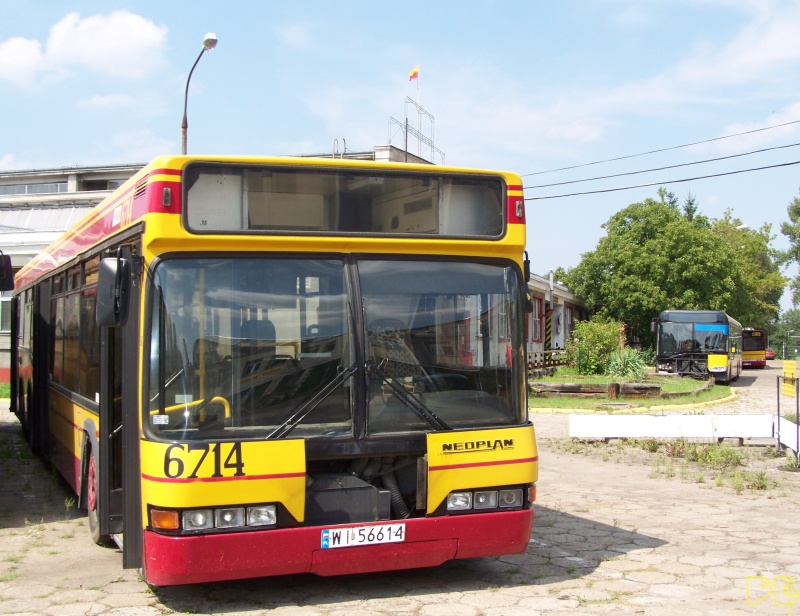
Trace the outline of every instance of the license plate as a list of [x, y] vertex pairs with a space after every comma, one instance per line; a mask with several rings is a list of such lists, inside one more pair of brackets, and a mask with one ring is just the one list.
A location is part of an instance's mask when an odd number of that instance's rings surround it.
[[321, 545], [322, 549], [338, 548], [400, 542], [405, 541], [405, 523], [374, 525], [357, 527], [328, 529], [321, 530]]

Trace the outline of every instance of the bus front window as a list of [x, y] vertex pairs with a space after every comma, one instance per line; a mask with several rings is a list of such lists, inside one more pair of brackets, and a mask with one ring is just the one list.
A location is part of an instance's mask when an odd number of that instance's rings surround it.
[[368, 429], [370, 433], [509, 425], [524, 421], [524, 368], [511, 360], [522, 344], [522, 312], [517, 274], [513, 268], [473, 263], [363, 260], [358, 265], [367, 335], [367, 354], [370, 377], [368, 387]]
[[286, 435], [293, 430], [303, 436], [339, 434], [351, 432], [350, 386], [352, 367], [349, 321], [344, 293], [344, 265], [342, 261], [301, 259], [174, 259], [161, 262], [152, 275], [150, 311], [151, 318], [148, 425], [156, 432], [167, 437], [215, 438], [223, 431], [237, 430], [262, 435]]

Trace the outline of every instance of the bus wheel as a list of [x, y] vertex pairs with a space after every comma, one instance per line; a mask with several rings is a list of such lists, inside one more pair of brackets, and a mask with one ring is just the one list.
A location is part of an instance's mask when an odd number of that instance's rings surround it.
[[100, 534], [99, 513], [98, 482], [98, 471], [96, 459], [90, 449], [88, 451], [89, 460], [86, 481], [86, 499], [87, 505], [89, 526], [92, 538], [95, 543], [103, 546], [109, 542], [109, 537]]

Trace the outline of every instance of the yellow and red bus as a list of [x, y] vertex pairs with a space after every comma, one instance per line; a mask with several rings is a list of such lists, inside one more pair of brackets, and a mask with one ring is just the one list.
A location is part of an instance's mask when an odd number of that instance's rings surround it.
[[766, 358], [767, 338], [764, 330], [749, 328], [742, 329], [742, 368], [766, 368]]
[[150, 163], [17, 274], [13, 302], [13, 356], [12, 405], [33, 448], [59, 469], [86, 508], [93, 540], [121, 545], [124, 568], [135, 568], [154, 586], [309, 572], [331, 575], [434, 566], [449, 560], [524, 552], [530, 539], [539, 463], [534, 429], [527, 415], [524, 327], [530, 266], [525, 255], [524, 197], [518, 174], [419, 165], [319, 159], [163, 156]]

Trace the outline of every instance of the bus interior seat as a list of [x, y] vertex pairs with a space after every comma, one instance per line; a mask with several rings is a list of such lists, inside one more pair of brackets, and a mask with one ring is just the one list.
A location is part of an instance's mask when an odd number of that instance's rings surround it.
[[371, 353], [377, 362], [387, 360], [385, 369], [390, 376], [398, 378], [405, 377], [412, 377], [424, 375], [424, 371], [418, 360], [411, 349], [409, 332], [402, 321], [395, 319], [377, 319], [369, 324], [369, 334]]
[[252, 348], [257, 349], [271, 350], [272, 354], [275, 352], [276, 332], [274, 324], [269, 319], [263, 319], [251, 318], [242, 323], [240, 331], [240, 335], [244, 340], [244, 344]]

